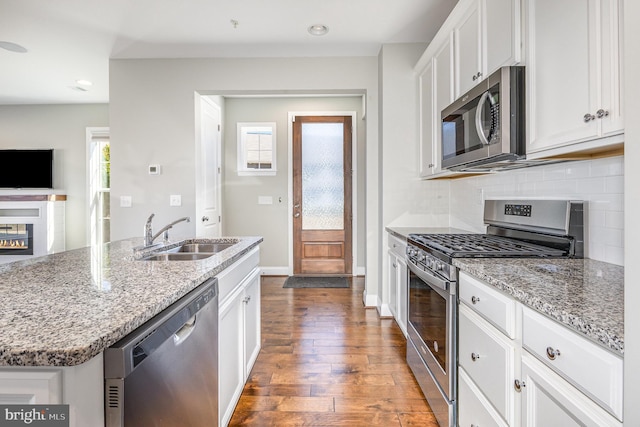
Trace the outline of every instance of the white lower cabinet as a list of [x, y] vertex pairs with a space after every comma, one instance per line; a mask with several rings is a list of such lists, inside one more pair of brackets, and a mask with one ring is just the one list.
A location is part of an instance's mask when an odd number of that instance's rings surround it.
[[487, 400], [482, 393], [463, 369], [460, 369], [458, 379], [458, 409], [459, 413], [458, 422], [458, 426], [497, 427], [507, 427], [508, 425], [501, 417]]
[[513, 304], [506, 304], [503, 298], [511, 298], [484, 282], [461, 271], [459, 279], [459, 373], [458, 416], [459, 426], [515, 426], [538, 427], [593, 426], [622, 426], [622, 358], [555, 321], [513, 300]]
[[[225, 271], [218, 277], [220, 292], [225, 297], [219, 301], [218, 343], [219, 349], [218, 369], [219, 393], [219, 425], [224, 426], [228, 425], [254, 363], [259, 353], [261, 340], [260, 330], [261, 326], [260, 309], [260, 278], [258, 264], [258, 255], [257, 250], [248, 254], [233, 267]], [[241, 276], [248, 271], [247, 275]]]
[[389, 234], [388, 267], [389, 299], [389, 308], [397, 323], [406, 338], [407, 335], [408, 281], [407, 273], [408, 273], [407, 265], [405, 260], [406, 242]]
[[[482, 390], [484, 396], [491, 404], [508, 425], [514, 425], [516, 418], [516, 397], [513, 391], [513, 382], [516, 377], [516, 357], [520, 355], [520, 351], [513, 342], [463, 304], [461, 303], [459, 313], [459, 365]], [[472, 423], [476, 425], [484, 425], [481, 423]]]
[[522, 356], [522, 378], [521, 382], [522, 398], [522, 426], [527, 427], [543, 426], [548, 427], [569, 427], [574, 426], [597, 427], [614, 426], [619, 427], [623, 424], [617, 420], [605, 411], [598, 405], [532, 356], [526, 353]]

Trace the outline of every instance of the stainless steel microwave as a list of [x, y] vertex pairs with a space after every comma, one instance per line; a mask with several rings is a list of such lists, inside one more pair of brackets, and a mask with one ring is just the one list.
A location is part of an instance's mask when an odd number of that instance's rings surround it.
[[501, 168], [510, 163], [525, 158], [525, 78], [524, 67], [518, 66], [502, 67], [442, 111], [442, 137], [441, 142], [442, 168], [454, 170], [490, 170], [494, 168]]

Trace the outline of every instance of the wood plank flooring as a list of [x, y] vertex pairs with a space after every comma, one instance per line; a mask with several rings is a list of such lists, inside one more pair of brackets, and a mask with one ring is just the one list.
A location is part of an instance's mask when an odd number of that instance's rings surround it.
[[379, 318], [376, 309], [365, 309], [362, 302], [364, 278], [353, 279], [349, 289], [322, 288], [314, 289], [282, 289], [285, 277], [262, 277], [262, 348], [230, 422], [231, 426], [408, 426], [437, 427], [437, 423], [405, 361], [405, 338], [393, 319]]

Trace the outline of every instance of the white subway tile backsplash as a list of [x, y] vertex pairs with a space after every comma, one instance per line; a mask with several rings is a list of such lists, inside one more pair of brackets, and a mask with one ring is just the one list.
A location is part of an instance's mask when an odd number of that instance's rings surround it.
[[616, 211], [605, 211], [605, 227], [613, 229], [620, 229], [620, 230], [624, 229], [624, 212]]

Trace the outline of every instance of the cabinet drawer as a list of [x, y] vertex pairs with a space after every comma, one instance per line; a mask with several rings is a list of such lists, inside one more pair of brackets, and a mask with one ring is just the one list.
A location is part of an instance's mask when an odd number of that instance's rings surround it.
[[401, 258], [405, 258], [407, 242], [398, 238], [393, 235], [389, 234], [388, 237], [388, 243], [389, 249], [392, 253]]
[[230, 295], [241, 283], [246, 276], [251, 273], [253, 269], [259, 265], [259, 248], [256, 247], [229, 267], [216, 276], [218, 278], [219, 296], [219, 306], [221, 306]]
[[479, 426], [486, 427], [490, 426], [503, 427], [508, 426], [500, 417], [486, 400], [478, 389], [467, 375], [464, 370], [459, 370], [458, 409], [458, 426]]
[[476, 312], [486, 319], [512, 339], [516, 337], [515, 305], [515, 301], [509, 297], [492, 288], [488, 285], [474, 278], [461, 271], [459, 281], [459, 299]]
[[459, 309], [459, 364], [469, 375], [486, 397], [494, 406], [503, 418], [511, 423], [515, 421], [514, 414], [515, 401], [512, 386], [515, 376], [516, 349], [510, 340], [464, 305]]
[[623, 359], [618, 356], [556, 322], [526, 307], [523, 310], [523, 347], [541, 361], [595, 400], [604, 408], [621, 420], [622, 416], [623, 376]]

